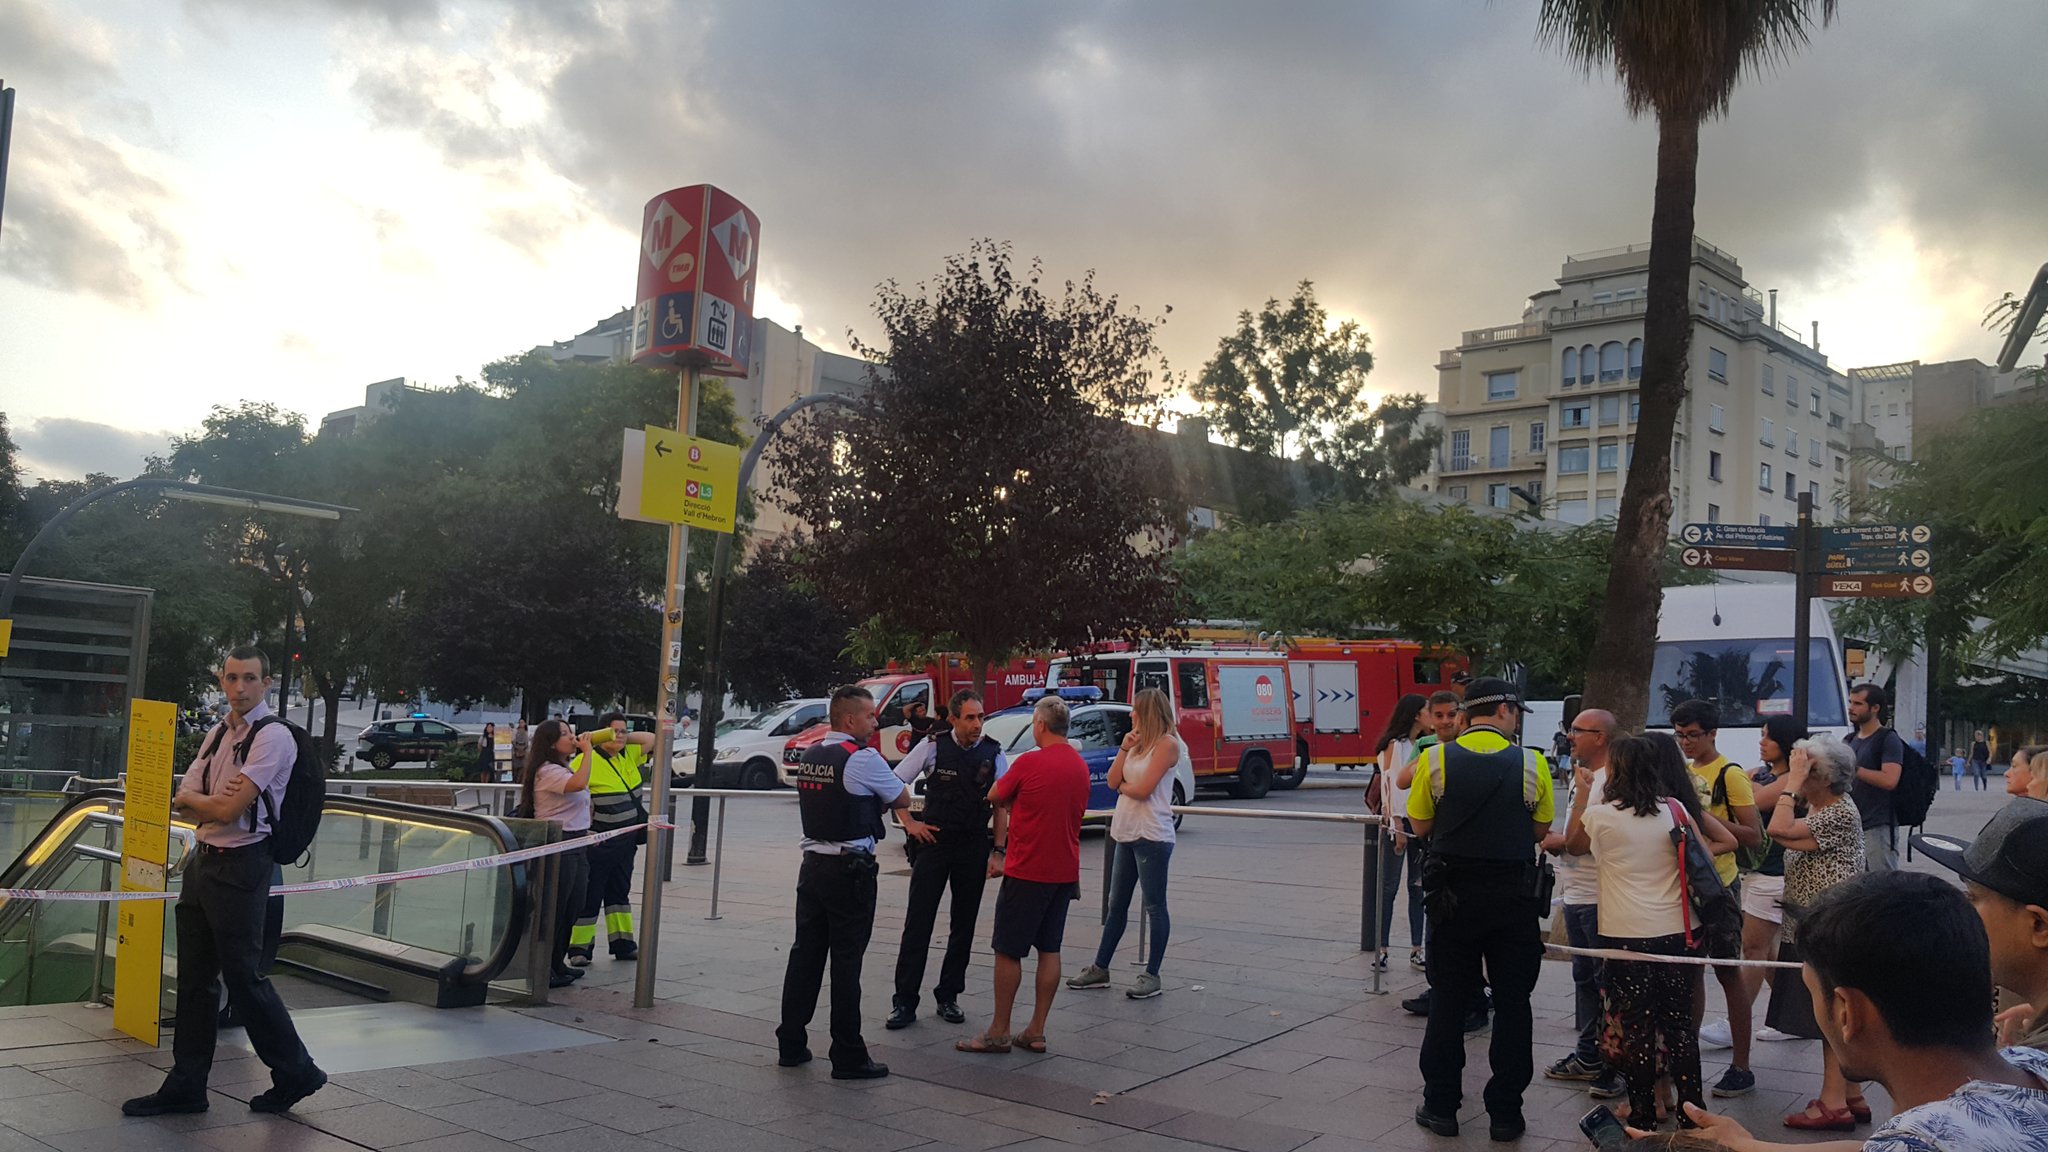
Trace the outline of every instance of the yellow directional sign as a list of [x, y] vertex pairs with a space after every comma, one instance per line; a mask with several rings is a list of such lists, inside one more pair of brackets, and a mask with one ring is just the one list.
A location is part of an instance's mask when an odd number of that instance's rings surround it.
[[5, 657], [8, 653], [11, 640], [11, 632], [13, 623], [12, 619], [0, 619], [0, 657]]
[[742, 453], [740, 447], [685, 435], [653, 425], [645, 427], [642, 486], [639, 511], [643, 517], [722, 532], [735, 531], [739, 475]]
[[[165, 890], [174, 775], [175, 703], [134, 698], [131, 702], [119, 890], [126, 892], [161, 892]], [[150, 1045], [158, 1045], [163, 973], [164, 902], [125, 901], [114, 906], [117, 923], [113, 1022], [117, 1028]]]

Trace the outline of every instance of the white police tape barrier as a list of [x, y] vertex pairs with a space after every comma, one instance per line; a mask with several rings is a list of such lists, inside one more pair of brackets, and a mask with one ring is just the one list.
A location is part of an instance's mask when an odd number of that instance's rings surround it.
[[1718, 959], [1702, 957], [1642, 954], [1620, 949], [1573, 947], [1546, 943], [1546, 951], [1551, 954], [1565, 956], [1580, 956], [1634, 962], [1671, 964], [1706, 967], [1748, 967], [1797, 970], [1803, 966], [1798, 962], [1733, 959]]
[[[420, 868], [360, 876], [334, 878], [272, 887], [271, 894], [277, 896], [361, 888], [375, 885], [469, 871], [478, 871], [542, 858], [643, 831], [647, 825], [637, 824], [585, 837], [564, 840], [493, 855]], [[0, 898], [60, 902], [103, 903], [142, 900], [168, 901], [178, 898], [178, 892], [131, 892], [0, 888]], [[656, 827], [674, 828], [667, 823]]]

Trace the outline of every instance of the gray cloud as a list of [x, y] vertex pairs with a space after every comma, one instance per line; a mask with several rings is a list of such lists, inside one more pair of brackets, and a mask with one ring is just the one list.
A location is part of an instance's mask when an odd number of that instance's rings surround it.
[[40, 88], [69, 92], [111, 81], [117, 75], [110, 56], [104, 46], [81, 34], [77, 24], [68, 24], [34, 0], [0, 0], [0, 28], [6, 29], [7, 52], [5, 77], [12, 86], [30, 91]]
[[148, 305], [165, 285], [183, 287], [185, 247], [166, 213], [173, 198], [164, 184], [137, 168], [122, 151], [70, 123], [21, 107], [18, 101], [7, 198], [6, 242], [0, 245], [0, 274], [61, 291], [95, 295], [121, 303]]
[[170, 433], [138, 431], [88, 421], [65, 418], [41, 418], [13, 428], [21, 465], [31, 479], [77, 480], [91, 473], [104, 473], [121, 479], [140, 474], [149, 456], [169, 453]]
[[[832, 5], [771, 0], [578, 4], [560, 0], [510, 0], [448, 9], [441, 25], [414, 22], [390, 48], [475, 53], [483, 27], [537, 61], [547, 112], [529, 132], [507, 131], [491, 107], [448, 108], [441, 74], [377, 57], [357, 66], [374, 124], [417, 132], [459, 167], [538, 158], [583, 191], [591, 211], [631, 229], [646, 197], [668, 186], [711, 180], [747, 200], [764, 218], [764, 268], [800, 304], [813, 331], [871, 330], [872, 285], [886, 278], [919, 280], [978, 235], [1010, 239], [1061, 277], [1096, 267], [1105, 286], [1150, 309], [1174, 305], [1166, 343], [1180, 368], [1197, 369], [1235, 314], [1309, 276], [1332, 307], [1371, 319], [1382, 387], [1433, 390], [1435, 353], [1468, 328], [1514, 320], [1524, 294], [1545, 287], [1565, 253], [1646, 239], [1654, 168], [1654, 125], [1627, 119], [1611, 81], [1586, 79], [1537, 42], [1528, 5], [1185, 2]], [[1737, 91], [1732, 116], [1703, 133], [1697, 231], [1742, 258], [1753, 281], [1814, 291], [1855, 251], [1873, 205], [1896, 205], [1926, 257], [1933, 288], [2022, 282], [2047, 248], [2048, 74], [2034, 57], [2048, 37], [2048, 7], [1977, 0], [1854, 4], [1802, 54]], [[1828, 321], [1821, 301], [1790, 293], [1787, 314]], [[332, 2], [332, 12], [388, 7]]]

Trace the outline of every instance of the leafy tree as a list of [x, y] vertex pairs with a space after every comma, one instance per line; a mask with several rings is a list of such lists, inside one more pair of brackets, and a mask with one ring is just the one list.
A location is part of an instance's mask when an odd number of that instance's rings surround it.
[[[870, 665], [856, 662], [846, 649], [846, 639], [856, 626], [852, 617], [824, 598], [806, 574], [800, 540], [787, 537], [766, 543], [728, 583], [723, 665], [730, 670], [727, 687], [737, 700], [756, 707], [766, 707], [789, 698], [817, 696], [863, 675]], [[703, 620], [702, 614], [692, 614], [692, 620]]]
[[10, 435], [6, 414], [0, 411], [0, 559], [10, 564], [34, 533], [34, 528], [26, 524], [26, 513], [17, 448]]
[[[1240, 312], [1237, 331], [1225, 337], [1191, 389], [1225, 442], [1262, 455], [1321, 462], [1330, 471], [1310, 470], [1311, 479], [1335, 478], [1341, 495], [1352, 498], [1380, 494], [1428, 468], [1436, 434], [1416, 434], [1425, 401], [1417, 394], [1393, 396], [1374, 409], [1365, 393], [1365, 380], [1373, 365], [1368, 336], [1354, 320], [1332, 326], [1309, 281], [1303, 279], [1287, 304], [1270, 298], [1259, 313]], [[1272, 501], [1248, 501], [1247, 510], [1271, 509]]]
[[1563, 528], [1487, 514], [1459, 505], [1435, 507], [1402, 497], [1376, 502], [1343, 502], [1305, 510], [1278, 524], [1228, 526], [1197, 538], [1176, 559], [1195, 616], [1255, 621], [1261, 629], [1296, 635], [1356, 636], [1380, 632], [1459, 651], [1478, 667], [1499, 670], [1512, 661], [1528, 667], [1533, 692], [1557, 695], [1578, 691], [1585, 678], [1604, 582], [1611, 524]]
[[937, 281], [907, 292], [891, 281], [877, 293], [883, 345], [853, 344], [874, 363], [856, 408], [811, 414], [768, 449], [780, 486], [774, 499], [807, 526], [813, 542], [808, 572], [822, 592], [860, 618], [915, 637], [952, 636], [985, 680], [987, 667], [1021, 651], [1069, 647], [1112, 636], [1170, 632], [1178, 613], [1164, 547], [1184, 522], [1185, 510], [1162, 452], [1127, 421], [1152, 417], [1157, 324], [1098, 291], [1091, 276], [1049, 297], [1038, 264], [1015, 268], [1008, 246], [986, 241], [947, 261]]
[[1644, 361], [1636, 448], [1620, 501], [1604, 604], [1585, 692], [1586, 704], [1611, 710], [1625, 729], [1640, 726], [1646, 715], [1671, 509], [1669, 482], [1673, 431], [1686, 384], [1691, 327], [1689, 270], [1693, 251], [1699, 129], [1704, 121], [1727, 113], [1733, 91], [1742, 78], [1778, 62], [1806, 43], [1814, 25], [1832, 20], [1836, 0], [1780, 0], [1770, 3], [1731, 3], [1726, 0], [1542, 0], [1539, 34], [1586, 74], [1613, 69], [1630, 115], [1654, 114], [1658, 127], [1658, 149], [1644, 320]]

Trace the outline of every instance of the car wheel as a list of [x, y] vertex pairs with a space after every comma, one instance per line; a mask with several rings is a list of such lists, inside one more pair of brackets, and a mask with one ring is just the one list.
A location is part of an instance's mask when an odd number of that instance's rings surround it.
[[1275, 775], [1272, 787], [1281, 790], [1294, 790], [1307, 779], [1310, 761], [1306, 745], [1297, 744], [1294, 758], [1289, 773]]
[[1264, 752], [1254, 752], [1247, 755], [1241, 764], [1237, 778], [1230, 786], [1231, 795], [1238, 799], [1260, 799], [1267, 795], [1273, 784], [1273, 768], [1269, 757]]
[[396, 757], [392, 752], [386, 749], [377, 749], [372, 752], [369, 758], [372, 768], [383, 770], [393, 767], [396, 762]]
[[[1171, 794], [1172, 798], [1171, 803], [1177, 807], [1186, 805], [1188, 801], [1182, 786], [1177, 780], [1173, 785]], [[1184, 817], [1183, 813], [1175, 812], [1172, 816], [1172, 824], [1176, 832], [1180, 828]]]
[[756, 759], [749, 762], [743, 770], [739, 786], [748, 790], [771, 790], [777, 786], [778, 778], [774, 765], [766, 759]]

